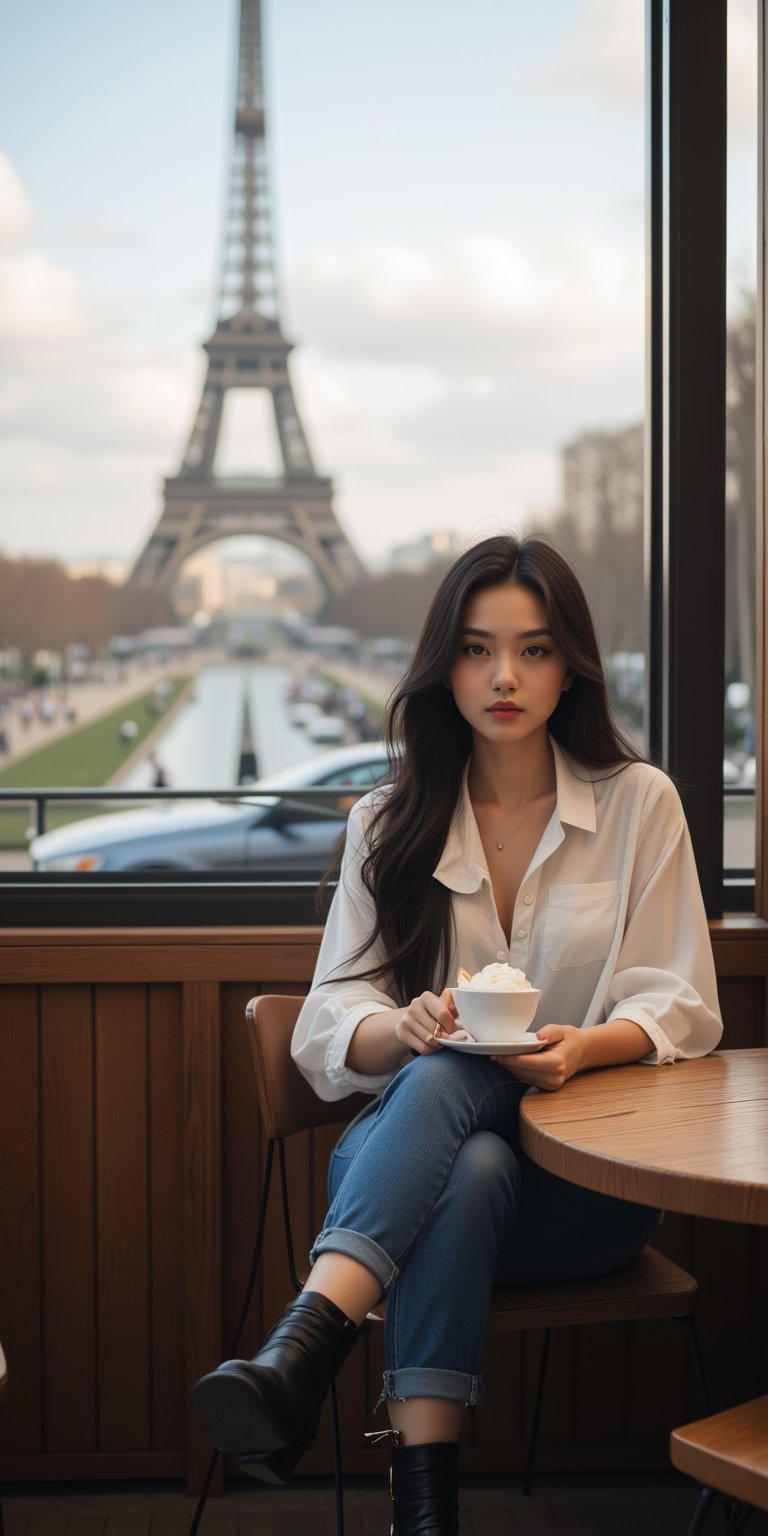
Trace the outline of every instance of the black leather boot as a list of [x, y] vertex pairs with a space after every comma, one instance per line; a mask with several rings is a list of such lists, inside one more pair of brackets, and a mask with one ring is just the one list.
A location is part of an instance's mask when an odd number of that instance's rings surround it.
[[391, 1536], [458, 1536], [458, 1502], [457, 1445], [453, 1443], [428, 1443], [415, 1445], [394, 1445], [392, 1453], [391, 1490], [394, 1509], [394, 1517]]
[[237, 1454], [266, 1455], [295, 1441], [322, 1402], [333, 1379], [357, 1338], [358, 1328], [336, 1305], [318, 1293], [304, 1291], [291, 1303], [257, 1355], [252, 1361], [229, 1360], [197, 1383], [192, 1394], [192, 1410], [197, 1421], [221, 1451]]
[[297, 1465], [316, 1437], [322, 1410], [318, 1407], [296, 1437], [283, 1447], [267, 1454], [251, 1454], [240, 1457], [237, 1462], [238, 1470], [261, 1482], [274, 1486], [286, 1486]]

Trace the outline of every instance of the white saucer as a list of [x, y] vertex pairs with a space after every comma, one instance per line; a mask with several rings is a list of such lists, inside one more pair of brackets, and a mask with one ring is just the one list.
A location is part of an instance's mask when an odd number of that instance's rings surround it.
[[464, 1053], [497, 1056], [503, 1056], [532, 1053], [544, 1048], [545, 1042], [539, 1040], [534, 1037], [513, 1042], [505, 1042], [455, 1041], [447, 1036], [442, 1038], [441, 1043], [445, 1046]]

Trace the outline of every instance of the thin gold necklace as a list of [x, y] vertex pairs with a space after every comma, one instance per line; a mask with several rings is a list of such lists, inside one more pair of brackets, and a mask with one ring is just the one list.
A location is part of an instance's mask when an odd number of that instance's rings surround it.
[[498, 840], [495, 836], [486, 830], [478, 820], [478, 825], [482, 833], [493, 842], [497, 851], [502, 851], [506, 845], [521, 829], [530, 815], [538, 799], [542, 798], [540, 794], [532, 799], [525, 814], [512, 830], [508, 833], [503, 841]]

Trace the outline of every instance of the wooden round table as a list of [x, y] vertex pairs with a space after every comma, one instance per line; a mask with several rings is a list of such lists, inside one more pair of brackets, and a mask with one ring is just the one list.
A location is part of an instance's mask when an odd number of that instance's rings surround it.
[[562, 1178], [614, 1196], [683, 1213], [768, 1226], [768, 1050], [720, 1051], [706, 1058], [663, 1066], [631, 1065], [598, 1070], [574, 1077], [558, 1092], [529, 1091], [521, 1104], [521, 1135], [523, 1147], [532, 1160]]

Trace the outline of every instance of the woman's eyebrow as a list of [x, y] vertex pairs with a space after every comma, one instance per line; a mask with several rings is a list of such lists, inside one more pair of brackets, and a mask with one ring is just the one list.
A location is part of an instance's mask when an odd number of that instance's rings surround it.
[[[541, 636], [547, 636], [552, 637], [552, 631], [548, 628], [543, 628], [528, 631], [520, 632], [516, 638], [517, 640], [532, 639]], [[483, 638], [493, 639], [497, 637], [491, 632], [472, 627], [463, 627], [461, 631], [462, 635], [474, 635]]]

